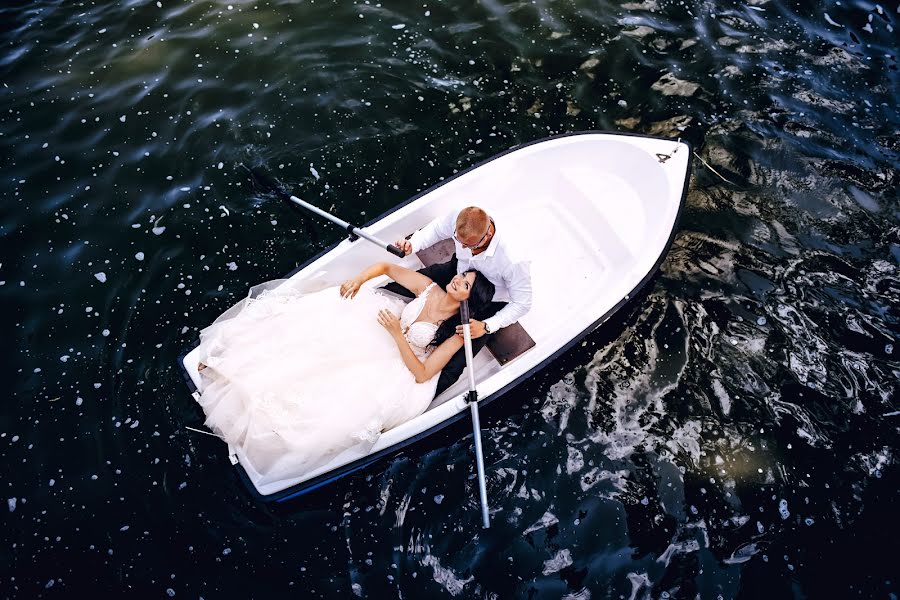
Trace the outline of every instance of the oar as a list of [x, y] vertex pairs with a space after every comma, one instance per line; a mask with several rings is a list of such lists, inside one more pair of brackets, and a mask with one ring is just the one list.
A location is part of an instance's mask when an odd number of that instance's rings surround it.
[[285, 191], [271, 179], [259, 170], [241, 164], [240, 166], [247, 171], [256, 183], [267, 190], [273, 192], [283, 199], [303, 208], [332, 222], [348, 232], [351, 236], [360, 237], [376, 245], [401, 258], [405, 257], [404, 251], [393, 244], [389, 244], [361, 230], [355, 226], [334, 216], [327, 212]]
[[460, 306], [460, 312], [464, 336], [464, 348], [469, 384], [469, 389], [466, 399], [469, 404], [472, 419], [480, 497], [484, 529], [490, 527], [489, 516], [481, 437], [478, 401], [473, 364], [473, 356], [468, 301], [464, 300]]

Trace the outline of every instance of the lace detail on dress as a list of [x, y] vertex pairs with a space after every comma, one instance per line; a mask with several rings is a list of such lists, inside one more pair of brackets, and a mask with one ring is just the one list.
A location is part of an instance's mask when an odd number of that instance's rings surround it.
[[292, 290], [282, 291], [277, 288], [270, 290], [265, 290], [256, 296], [245, 298], [245, 304], [244, 311], [246, 315], [252, 318], [262, 318], [275, 316], [281, 313], [303, 295]]
[[364, 428], [353, 433], [352, 436], [356, 441], [372, 444], [377, 442], [382, 432], [382, 424], [381, 420], [375, 419], [371, 419], [366, 423]]
[[436, 284], [432, 282], [417, 298], [412, 301], [403, 309], [400, 319], [401, 328], [414, 353], [420, 360], [424, 360], [431, 352], [430, 344], [438, 328], [437, 324], [426, 322], [416, 322], [425, 306], [429, 293]]

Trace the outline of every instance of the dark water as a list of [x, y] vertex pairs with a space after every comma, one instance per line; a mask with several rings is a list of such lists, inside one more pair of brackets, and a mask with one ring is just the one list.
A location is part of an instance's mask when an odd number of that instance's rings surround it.
[[[301, 597], [496, 598], [897, 598], [898, 593], [898, 322], [900, 318], [897, 3], [658, 0], [618, 5], [601, 2], [172, 2], [34, 1], [0, 7], [0, 162], [0, 307], [4, 381], [9, 382], [0, 419], [0, 486], [7, 501], [0, 541], [0, 590], [8, 598], [103, 596], [197, 598]], [[470, 437], [464, 426], [284, 508], [260, 506], [242, 489], [219, 441], [187, 430], [199, 416], [176, 368], [176, 357], [210, 321], [254, 284], [281, 276], [341, 236], [325, 224], [305, 224], [273, 199], [250, 194], [235, 167], [241, 160], [266, 164], [305, 197], [352, 220], [367, 220], [455, 172], [521, 142], [589, 128], [685, 137], [715, 172], [696, 159], [688, 202], [674, 246], [651, 288], [614, 329], [600, 332], [483, 415], [493, 529], [480, 532]]]

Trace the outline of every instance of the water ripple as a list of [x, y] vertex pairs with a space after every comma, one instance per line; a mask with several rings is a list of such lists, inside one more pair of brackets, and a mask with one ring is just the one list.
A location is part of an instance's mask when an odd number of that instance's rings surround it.
[[[7, 185], [0, 193], [0, 303], [9, 316], [3, 335], [17, 348], [8, 362], [12, 384], [0, 434], [6, 476], [12, 596], [122, 588], [156, 595], [253, 596], [247, 566], [274, 590], [337, 597], [625, 597], [736, 596], [764, 585], [774, 594], [896, 596], [891, 567], [871, 548], [886, 547], [887, 499], [896, 491], [900, 232], [898, 202], [896, 10], [861, 0], [790, 5], [767, 2], [498, 2], [409, 5], [244, 0], [184, 3], [128, 0], [94, 6], [50, 1], [3, 7], [0, 139]], [[292, 189], [345, 217], [366, 221], [445, 177], [516, 144], [558, 133], [600, 128], [688, 139], [698, 155], [678, 235], [657, 279], [615, 331], [596, 334], [482, 416], [493, 529], [481, 532], [470, 432], [464, 427], [281, 509], [257, 505], [241, 488], [217, 439], [183, 429], [202, 421], [174, 366], [201, 328], [255, 284], [282, 275], [343, 235], [327, 225], [301, 220], [273, 198], [250, 193], [234, 167], [244, 161], [267, 165]]]

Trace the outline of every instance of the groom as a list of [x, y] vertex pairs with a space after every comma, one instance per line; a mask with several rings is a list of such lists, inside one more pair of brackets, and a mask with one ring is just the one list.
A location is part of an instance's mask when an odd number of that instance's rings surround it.
[[[473, 268], [493, 283], [496, 289], [491, 308], [496, 313], [483, 321], [471, 319], [470, 324], [474, 357], [484, 347], [490, 335], [516, 322], [530, 310], [532, 299], [532, 288], [530, 272], [530, 262], [521, 258], [506, 245], [494, 220], [480, 207], [469, 207], [452, 211], [436, 219], [410, 237], [394, 243], [408, 255], [430, 247], [446, 239], [454, 239], [455, 253], [448, 262], [429, 266], [419, 271], [443, 287], [448, 285], [453, 276]], [[456, 382], [466, 366], [464, 350], [459, 350], [442, 371], [437, 385], [436, 394], [440, 393]], [[394, 283], [384, 286], [389, 290], [408, 296], [412, 296], [405, 288]], [[462, 335], [462, 326], [457, 326], [457, 334]]]

